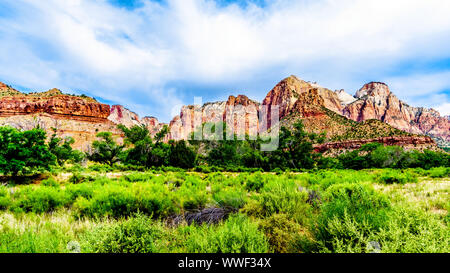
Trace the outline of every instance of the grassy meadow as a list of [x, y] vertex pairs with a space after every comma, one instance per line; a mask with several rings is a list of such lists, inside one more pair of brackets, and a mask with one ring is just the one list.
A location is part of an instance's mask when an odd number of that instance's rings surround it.
[[105, 165], [95, 164], [88, 167], [73, 166], [57, 169], [22, 181], [13, 181], [4, 176], [0, 188], [0, 252], [41, 253], [78, 252], [125, 253], [206, 253], [282, 253], [355, 252], [360, 253], [387, 252], [391, 253], [450, 252], [449, 208], [450, 168], [410, 169], [324, 170], [301, 172], [194, 172], [171, 168], [156, 168], [146, 171], [119, 170]]

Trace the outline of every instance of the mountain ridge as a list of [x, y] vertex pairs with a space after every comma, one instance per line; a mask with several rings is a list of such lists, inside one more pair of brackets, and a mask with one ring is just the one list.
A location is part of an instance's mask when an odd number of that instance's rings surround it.
[[[128, 127], [135, 125], [143, 125], [148, 127], [153, 136], [165, 125], [169, 126], [170, 131], [167, 139], [187, 139], [195, 129], [194, 124], [224, 121], [234, 126], [243, 121], [244, 132], [234, 132], [239, 133], [255, 134], [262, 130], [260, 122], [267, 122], [269, 129], [272, 124], [270, 117], [275, 106], [279, 106], [279, 115], [282, 125], [288, 126], [299, 118], [303, 120], [307, 130], [315, 132], [327, 131], [327, 141], [331, 142], [361, 139], [375, 139], [394, 136], [411, 137], [418, 135], [428, 135], [439, 141], [442, 146], [446, 146], [450, 140], [449, 131], [449, 117], [440, 115], [436, 110], [420, 107], [412, 107], [397, 98], [385, 83], [377, 82], [367, 83], [352, 96], [342, 89], [333, 91], [312, 82], [308, 82], [292, 75], [278, 82], [260, 103], [243, 95], [231, 96], [225, 101], [207, 102], [200, 106], [186, 105], [181, 108], [180, 114], [174, 117], [168, 124], [159, 122], [157, 118], [148, 116], [141, 118], [135, 113], [120, 105], [109, 105], [100, 103], [94, 99], [83, 95], [79, 96], [63, 94], [58, 88], [39, 93], [22, 93], [7, 85], [0, 82], [0, 125], [10, 125], [22, 128], [29, 128], [37, 116], [46, 122], [42, 124], [48, 132], [50, 126], [60, 123], [67, 123], [59, 132], [63, 135], [75, 134], [76, 148], [87, 149], [90, 141], [95, 139], [95, 133], [101, 130], [110, 130], [120, 141], [123, 135], [117, 128], [117, 124], [123, 124]], [[258, 120], [264, 106], [268, 109], [267, 115], [262, 116], [268, 120]], [[410, 140], [406, 142], [431, 144], [431, 141], [419, 141]], [[238, 107], [244, 105], [247, 109]]]

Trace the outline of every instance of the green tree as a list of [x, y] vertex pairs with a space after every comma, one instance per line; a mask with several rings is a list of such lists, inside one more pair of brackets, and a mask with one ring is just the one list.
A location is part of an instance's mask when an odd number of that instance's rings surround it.
[[164, 126], [155, 136], [156, 141], [155, 143], [150, 135], [149, 131], [145, 125], [140, 126], [136, 125], [130, 128], [128, 128], [122, 125], [119, 125], [119, 129], [123, 131], [125, 135], [125, 143], [129, 148], [126, 152], [124, 162], [131, 164], [145, 166], [145, 167], [168, 165], [170, 148], [169, 145], [163, 142], [162, 141], [168, 132], [168, 127]]
[[292, 132], [285, 127], [281, 128], [279, 136], [279, 146], [277, 150], [272, 153], [272, 162], [278, 167], [303, 168], [308, 169], [314, 167], [316, 161], [320, 156], [320, 154], [314, 152], [313, 144], [322, 143], [326, 139], [324, 134], [307, 133], [304, 129], [303, 121], [299, 120], [294, 124]]
[[196, 154], [191, 148], [186, 145], [186, 141], [182, 140], [178, 141], [170, 141], [169, 143], [170, 147], [169, 160], [169, 164], [172, 166], [183, 168], [191, 168], [195, 166], [196, 162]]
[[102, 140], [95, 140], [92, 144], [93, 151], [87, 156], [90, 160], [102, 163], [105, 163], [111, 166], [112, 165], [119, 160], [119, 158], [123, 150], [124, 146], [122, 145], [118, 145], [114, 140], [111, 132], [99, 132], [96, 136]]
[[55, 163], [55, 157], [49, 150], [45, 142], [46, 138], [46, 132], [38, 127], [28, 131], [20, 131], [11, 127], [0, 127], [0, 172], [4, 174], [11, 174], [15, 176], [19, 174], [27, 174], [40, 169], [47, 170]]
[[67, 137], [64, 139], [58, 138], [56, 134], [56, 129], [53, 129], [54, 133], [50, 139], [48, 144], [49, 150], [56, 158], [58, 164], [60, 165], [64, 164], [65, 161], [70, 160], [74, 162], [79, 162], [83, 159], [83, 154], [77, 150], [73, 150], [72, 146], [76, 141], [71, 137]]

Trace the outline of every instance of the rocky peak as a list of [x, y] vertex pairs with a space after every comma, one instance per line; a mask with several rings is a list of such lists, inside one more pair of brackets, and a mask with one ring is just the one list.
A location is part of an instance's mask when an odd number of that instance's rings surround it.
[[240, 105], [244, 106], [253, 105], [259, 105], [259, 103], [248, 98], [247, 96], [243, 95], [239, 95], [236, 97], [232, 95], [230, 95], [226, 103], [226, 105], [234, 105], [232, 106]]
[[384, 83], [380, 82], [371, 82], [366, 84], [361, 88], [361, 89], [356, 92], [355, 97], [358, 98], [362, 98], [366, 96], [378, 97], [385, 98], [390, 95], [390, 91], [388, 86]]
[[412, 107], [400, 100], [391, 92], [386, 84], [378, 82], [372, 82], [363, 86], [355, 95], [359, 99], [354, 102], [345, 106], [342, 112], [343, 115], [355, 121], [362, 121], [372, 119], [378, 119], [398, 129], [415, 134], [425, 134], [446, 142], [450, 142], [450, 123], [445, 117], [441, 117], [439, 113], [435, 110], [421, 107]]
[[49, 96], [54, 96], [63, 95], [62, 91], [56, 88], [53, 88], [49, 90], [40, 94], [44, 95]]
[[140, 121], [138, 115], [135, 113], [129, 110], [121, 105], [115, 105], [111, 106], [110, 114], [107, 118], [114, 123], [119, 124], [125, 125], [127, 127], [131, 127], [135, 125], [140, 125]]
[[[314, 83], [314, 84], [301, 80], [295, 76], [291, 76], [286, 78], [277, 84], [267, 95], [263, 101], [262, 105], [267, 106], [269, 112], [267, 118], [269, 119], [268, 126], [270, 127], [272, 123], [270, 120], [271, 111], [276, 105], [279, 110], [279, 118], [281, 119], [287, 116], [293, 111], [300, 111], [300, 109], [305, 109], [305, 107], [299, 107], [299, 105], [305, 105], [306, 101], [313, 103], [321, 103], [317, 106], [325, 107], [335, 112], [340, 114], [343, 107], [342, 102], [336, 93], [328, 89], [320, 87], [320, 86]], [[303, 113], [299, 113], [300, 117]], [[305, 93], [308, 95], [301, 95]]]
[[0, 97], [11, 96], [21, 95], [22, 93], [14, 89], [6, 84], [2, 82], [0, 82]]

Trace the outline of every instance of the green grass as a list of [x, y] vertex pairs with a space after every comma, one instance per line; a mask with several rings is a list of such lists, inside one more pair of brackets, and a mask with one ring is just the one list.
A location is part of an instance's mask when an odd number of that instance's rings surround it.
[[[387, 169], [353, 170], [323, 170], [306, 173], [218, 172], [202, 173], [163, 169], [141, 172], [134, 170], [111, 170], [102, 166], [55, 171], [48, 179], [27, 184], [4, 184], [0, 186], [0, 252], [111, 252], [115, 253], [158, 252], [238, 252], [243, 253], [292, 252], [450, 252], [449, 235], [449, 168], [391, 170]], [[195, 212], [210, 207], [225, 208], [230, 214], [217, 224], [189, 225], [182, 223], [178, 225], [171, 224], [172, 217], [189, 212]]]

